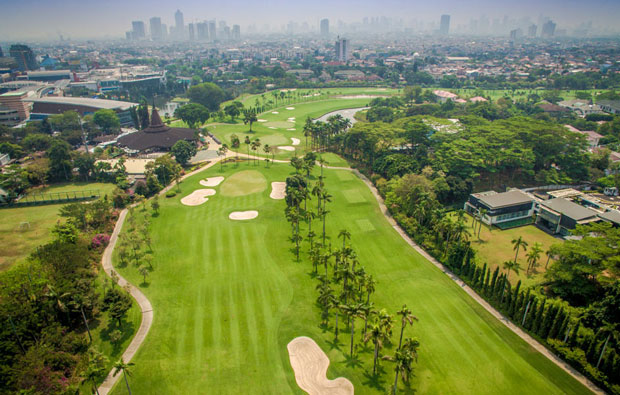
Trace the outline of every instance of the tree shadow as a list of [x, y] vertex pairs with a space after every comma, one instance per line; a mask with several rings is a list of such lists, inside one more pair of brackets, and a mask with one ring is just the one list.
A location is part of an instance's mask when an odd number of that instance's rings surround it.
[[153, 217], [159, 217], [159, 212], [154, 212], [150, 215]]
[[150, 286], [150, 282], [147, 282], [143, 281], [142, 283], [141, 281], [140, 287], [143, 288], [149, 288]]
[[383, 376], [383, 369], [378, 366], [376, 375], [371, 372], [364, 372], [364, 376], [365, 380], [363, 382], [364, 385], [375, 389], [384, 394], [387, 390], [385, 386], [386, 382]]
[[336, 340], [336, 339], [332, 340], [326, 340], [326, 343], [330, 346], [330, 350], [336, 349], [337, 350], [341, 350], [341, 346], [340, 339]]
[[361, 367], [362, 365], [362, 361], [358, 358], [356, 354], [354, 353], [353, 357], [348, 354], [344, 355], [345, 359], [341, 361], [340, 362], [340, 363], [344, 363], [347, 367], [356, 368]]

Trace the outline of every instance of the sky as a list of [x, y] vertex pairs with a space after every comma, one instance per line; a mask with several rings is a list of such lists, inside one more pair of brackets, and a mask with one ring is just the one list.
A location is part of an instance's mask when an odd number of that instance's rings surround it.
[[501, 18], [505, 15], [516, 19], [527, 15], [535, 22], [542, 13], [558, 23], [558, 28], [565, 26], [575, 26], [582, 22], [592, 21], [594, 26], [616, 26], [620, 16], [620, 0], [432, 0], [265, 0], [261, 1], [247, 0], [87, 0], [0, 0], [0, 41], [56, 39], [62, 34], [66, 38], [107, 38], [124, 37], [124, 32], [130, 30], [132, 20], [143, 20], [148, 27], [148, 18], [158, 16], [169, 26], [173, 25], [175, 11], [178, 7], [184, 14], [185, 23], [208, 19], [225, 20], [229, 25], [238, 24], [244, 27], [254, 23], [258, 28], [268, 23], [272, 29], [292, 21], [300, 23], [307, 22], [312, 26], [317, 25], [320, 18], [328, 18], [334, 27], [339, 19], [347, 23], [359, 21], [366, 16], [382, 16], [402, 18], [406, 23], [414, 19], [426, 22], [438, 22], [441, 14], [451, 14], [452, 26], [467, 25], [472, 18], [478, 18], [483, 14], [490, 18]]

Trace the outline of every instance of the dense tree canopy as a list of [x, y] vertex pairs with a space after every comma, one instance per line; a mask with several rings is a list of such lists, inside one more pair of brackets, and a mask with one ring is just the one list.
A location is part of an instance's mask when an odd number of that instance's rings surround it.
[[218, 111], [220, 104], [226, 100], [226, 94], [220, 87], [212, 83], [203, 83], [191, 87], [188, 89], [187, 94], [191, 101], [202, 105], [212, 112]]

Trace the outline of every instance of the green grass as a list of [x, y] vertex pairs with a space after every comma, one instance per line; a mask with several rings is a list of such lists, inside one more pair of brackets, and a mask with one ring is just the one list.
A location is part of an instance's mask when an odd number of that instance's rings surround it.
[[[45, 243], [51, 239], [50, 230], [58, 220], [58, 211], [64, 204], [35, 206], [0, 209], [0, 215], [2, 219], [0, 223], [0, 270], [5, 270], [15, 263], [26, 259], [35, 247]], [[102, 195], [108, 194], [110, 197], [115, 185], [111, 184], [97, 183], [64, 183], [31, 190], [30, 192], [36, 194], [91, 190], [99, 190]], [[20, 229], [20, 223], [27, 223], [30, 225]]]
[[340, 156], [330, 152], [325, 152], [327, 153], [322, 153], [321, 156], [326, 163], [326, 166], [337, 167], [350, 167], [347, 161]]
[[[358, 350], [359, 360], [350, 360], [344, 355], [348, 350], [348, 335], [342, 332], [340, 344], [332, 344], [333, 334], [320, 328], [314, 278], [305, 254], [302, 262], [296, 262], [289, 240], [290, 226], [284, 219], [285, 201], [269, 199], [270, 189], [233, 197], [221, 194], [227, 181], [214, 188], [219, 192], [201, 206], [187, 207], [180, 204], [180, 199], [200, 187], [198, 181], [208, 176], [224, 175], [229, 181], [248, 170], [262, 173], [267, 182], [284, 181], [292, 169], [286, 164], [274, 164], [270, 168], [243, 164], [226, 166], [222, 173], [217, 165], [182, 182], [180, 195], [161, 201], [161, 213], [151, 221], [155, 268], [143, 290], [154, 306], [154, 321], [150, 332], [134, 359], [133, 376], [129, 379], [134, 393], [209, 393], [227, 394], [258, 393], [271, 394], [302, 393], [295, 381], [286, 346], [296, 336], [311, 336], [330, 357], [329, 378], [344, 376], [351, 380], [358, 394], [387, 392], [393, 379], [392, 365], [382, 361], [383, 375], [377, 379], [369, 375], [372, 368], [372, 352], [368, 347]], [[552, 394], [584, 394], [588, 391], [546, 358], [535, 351], [480, 306], [449, 278], [408, 246], [385, 219], [369, 189], [356, 176], [344, 180], [337, 175], [345, 170], [325, 170], [327, 190], [334, 196], [327, 222], [331, 242], [338, 244], [337, 232], [346, 226], [352, 234], [351, 241], [361, 263], [378, 281], [375, 303], [393, 313], [406, 302], [420, 320], [406, 331], [421, 341], [420, 356], [410, 388], [420, 393], [520, 394], [524, 392]], [[227, 216], [232, 210], [259, 210], [259, 217], [250, 221], [230, 221]], [[135, 285], [143, 281], [134, 266], [118, 270]], [[344, 196], [354, 193], [365, 201], [351, 205]], [[114, 389], [115, 394], [126, 393], [120, 382]]]
[[[503, 97], [509, 97], [514, 100], [519, 99], [527, 99], [528, 94], [538, 94], [540, 97], [547, 89], [528, 89], [516, 89], [514, 92], [510, 89], [498, 89], [494, 90], [478, 89], [445, 89], [459, 95], [464, 98], [468, 98], [476, 96], [481, 92], [483, 97], [489, 97], [494, 101]], [[587, 92], [594, 96], [608, 90], [603, 89], [590, 89], [581, 91], [575, 90], [560, 90], [559, 92], [561, 97], [565, 100], [572, 100], [576, 99], [576, 92]]]
[[[530, 272], [530, 276], [526, 275], [527, 261], [527, 252], [521, 248], [517, 259], [520, 264], [522, 269], [518, 276], [511, 272], [510, 277], [512, 283], [516, 284], [517, 278], [521, 280], [523, 286], [530, 286], [540, 283], [543, 279], [545, 271], [545, 264], [547, 260], [545, 253], [551, 245], [562, 242], [562, 240], [554, 237], [541, 230], [534, 225], [522, 226], [505, 230], [501, 230], [495, 227], [491, 230], [485, 225], [481, 228], [480, 235], [480, 240], [474, 235], [471, 226], [473, 218], [467, 214], [465, 217], [468, 229], [471, 233], [472, 246], [477, 251], [478, 262], [482, 265], [485, 261], [492, 271], [499, 265], [500, 271], [504, 270], [501, 263], [514, 260], [515, 253], [511, 241], [521, 236], [528, 244], [528, 250], [537, 242], [542, 244], [542, 251], [539, 262], [539, 267]], [[553, 265], [552, 260], [549, 265]]]

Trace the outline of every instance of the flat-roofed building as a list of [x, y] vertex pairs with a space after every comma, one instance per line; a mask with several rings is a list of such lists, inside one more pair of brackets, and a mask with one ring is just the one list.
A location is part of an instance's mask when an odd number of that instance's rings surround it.
[[33, 103], [31, 119], [35, 120], [44, 119], [51, 115], [63, 113], [67, 111], [75, 111], [82, 115], [91, 114], [101, 109], [110, 109], [116, 112], [122, 126], [133, 125], [133, 119], [131, 118], [130, 109], [138, 104], [135, 103], [120, 101], [101, 99], [70, 97], [44, 97], [40, 98], [30, 98], [23, 101]]
[[603, 221], [611, 223], [613, 227], [620, 227], [620, 211], [616, 210], [611, 210], [604, 213], [598, 215]]
[[507, 192], [499, 193], [492, 191], [471, 194], [464, 206], [464, 210], [473, 215], [478, 215], [481, 210], [486, 210], [486, 214], [481, 220], [488, 225], [495, 225], [507, 227], [521, 223], [526, 219], [532, 218], [534, 211], [534, 199], [526, 193], [520, 190], [515, 189]]
[[21, 121], [28, 119], [30, 115], [32, 104], [24, 101], [33, 94], [31, 91], [21, 90], [11, 91], [0, 95], [0, 106], [13, 110], [17, 111], [19, 115]]
[[580, 205], [564, 198], [557, 198], [541, 202], [539, 208], [539, 213], [536, 220], [536, 224], [542, 226], [555, 234], [560, 234], [566, 237], [578, 225], [586, 224], [599, 221], [598, 212]]

